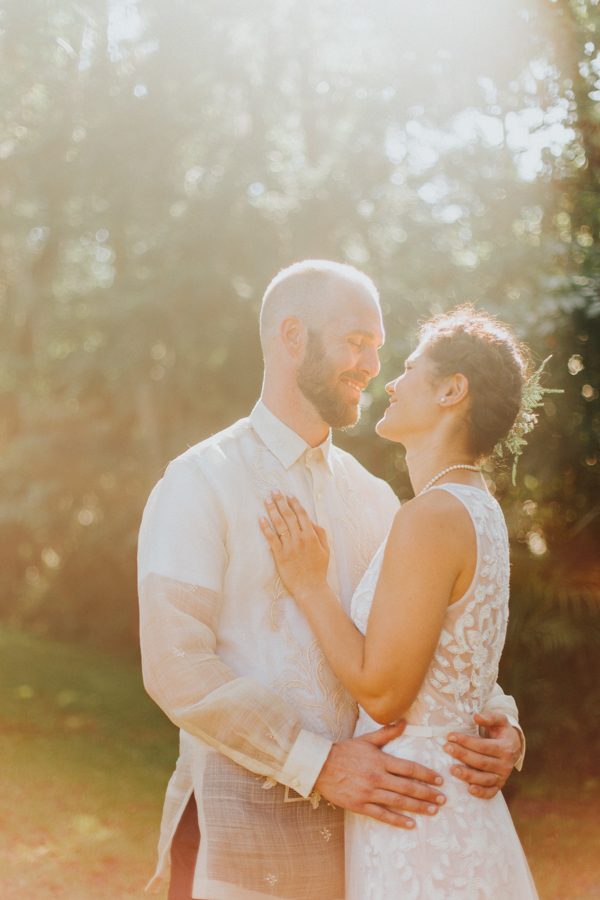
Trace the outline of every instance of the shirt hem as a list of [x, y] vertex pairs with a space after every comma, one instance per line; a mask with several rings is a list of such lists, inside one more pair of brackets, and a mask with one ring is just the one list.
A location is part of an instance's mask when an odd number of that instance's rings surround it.
[[144, 892], [154, 894], [159, 893], [170, 875], [170, 868], [169, 853], [178, 825], [190, 799], [194, 790], [192, 785], [186, 793], [178, 813], [174, 818], [170, 834], [168, 839], [160, 853], [154, 873], [144, 888]]

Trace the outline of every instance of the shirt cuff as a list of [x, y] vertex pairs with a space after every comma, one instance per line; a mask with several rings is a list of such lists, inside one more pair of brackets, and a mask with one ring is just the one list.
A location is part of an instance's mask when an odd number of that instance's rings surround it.
[[526, 749], [526, 742], [524, 733], [518, 721], [514, 717], [507, 713], [507, 718], [509, 722], [519, 733], [521, 741], [521, 749], [519, 757], [514, 766], [517, 771], [521, 771], [524, 761]]
[[319, 735], [305, 730], [301, 730], [289, 753], [281, 774], [278, 780], [292, 789], [305, 798], [309, 797], [316, 781], [330, 752], [333, 742]]

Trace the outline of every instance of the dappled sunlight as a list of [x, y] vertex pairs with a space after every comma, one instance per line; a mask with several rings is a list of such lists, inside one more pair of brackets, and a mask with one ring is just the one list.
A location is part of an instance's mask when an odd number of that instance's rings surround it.
[[[137, 652], [136, 541], [143, 504], [170, 458], [249, 412], [260, 390], [262, 361], [256, 321], [263, 291], [275, 272], [300, 258], [317, 257], [350, 262], [370, 274], [380, 291], [386, 331], [381, 374], [363, 395], [361, 424], [334, 438], [407, 500], [412, 494], [403, 454], [372, 431], [385, 402], [384, 383], [399, 372], [420, 318], [470, 300], [506, 320], [547, 364], [546, 383], [565, 392], [547, 396], [513, 486], [509, 460], [485, 463], [485, 478], [506, 512], [512, 544], [512, 608], [501, 682], [517, 698], [527, 729], [530, 765], [544, 786], [575, 757], [574, 788], [587, 811], [597, 791], [600, 732], [596, 662], [599, 642], [600, 272], [600, 4], [595, 0], [384, 0], [261, 0], [259, 4], [154, 0], [61, 0], [8, 5], [0, 19], [3, 184], [0, 188], [0, 481], [0, 616], [10, 629], [19, 663], [9, 670], [0, 724], [6, 733], [13, 787], [3, 802], [18, 811], [20, 833], [8, 836], [21, 866], [53, 867], [49, 885], [68, 855], [81, 852], [83, 872], [99, 846], [107, 849], [97, 879], [109, 872], [126, 830], [101, 794], [121, 789], [108, 782], [113, 740], [127, 775], [145, 793], [136, 834], [155, 824], [156, 785], [169, 769], [171, 734], [148, 709], [129, 720], [142, 695], [131, 669], [122, 670], [124, 692], [111, 674], [112, 657], [96, 658], [91, 646], [132, 659]], [[581, 866], [580, 897], [592, 896], [598, 884], [586, 838], [568, 813], [576, 838], [564, 845], [554, 838], [558, 813], [546, 805], [536, 822], [525, 771], [516, 810], [529, 851], [569, 846], [559, 873], [538, 856], [549, 899], [563, 897], [568, 873]], [[130, 880], [125, 859], [118, 863], [124, 898], [148, 861], [139, 856]], [[64, 835], [53, 829], [44, 808], [60, 801]], [[30, 786], [40, 793], [29, 813], [23, 801]], [[29, 652], [38, 653], [39, 671], [28, 669]], [[92, 804], [84, 799], [87, 778], [94, 781]], [[41, 832], [25, 838], [39, 812]], [[82, 684], [69, 671], [96, 673]], [[59, 758], [61, 785], [51, 782]]]

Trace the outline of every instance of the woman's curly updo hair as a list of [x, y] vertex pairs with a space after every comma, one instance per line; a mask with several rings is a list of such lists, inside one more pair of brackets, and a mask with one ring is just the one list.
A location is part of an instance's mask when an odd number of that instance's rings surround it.
[[514, 424], [520, 409], [523, 387], [530, 371], [530, 362], [527, 350], [518, 340], [508, 326], [487, 313], [476, 309], [471, 304], [465, 304], [423, 322], [417, 334], [427, 357], [435, 363], [437, 377], [443, 378], [460, 372], [468, 379], [470, 402], [467, 421], [469, 429], [470, 447], [477, 460], [490, 455], [497, 443], [505, 438]]

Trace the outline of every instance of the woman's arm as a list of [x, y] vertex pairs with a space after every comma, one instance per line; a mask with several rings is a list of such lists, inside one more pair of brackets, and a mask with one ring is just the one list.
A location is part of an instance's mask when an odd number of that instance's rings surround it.
[[267, 506], [271, 522], [262, 519], [261, 526], [268, 540], [283, 582], [305, 614], [331, 667], [339, 679], [376, 722], [387, 723], [400, 719], [416, 697], [438, 642], [444, 615], [458, 585], [469, 583], [475, 566], [476, 541], [470, 517], [460, 502], [446, 492], [435, 491], [407, 503], [397, 512], [388, 538], [365, 637], [354, 626], [326, 581], [328, 554], [325, 532], [313, 524], [297, 500], [278, 497]]

